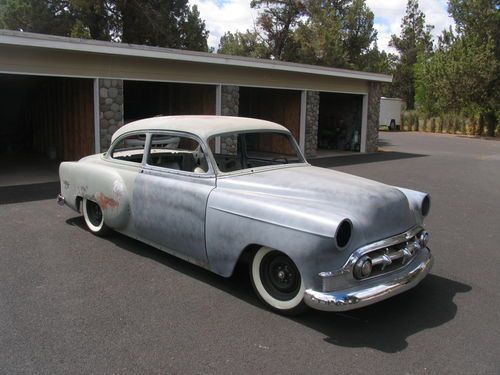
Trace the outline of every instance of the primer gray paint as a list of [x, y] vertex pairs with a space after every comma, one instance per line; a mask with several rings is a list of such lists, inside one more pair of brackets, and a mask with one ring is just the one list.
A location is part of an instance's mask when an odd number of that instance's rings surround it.
[[[101, 206], [106, 224], [116, 230], [204, 267], [222, 276], [230, 276], [242, 252], [252, 245], [267, 246], [284, 252], [294, 261], [300, 271], [307, 289], [321, 290], [319, 273], [341, 269], [356, 250], [368, 244], [402, 233], [422, 224], [423, 218], [420, 212], [425, 193], [390, 186], [366, 179], [335, 171], [311, 166], [307, 163], [259, 168], [234, 174], [217, 174], [212, 154], [208, 153], [212, 166], [206, 176], [193, 173], [177, 173], [148, 165], [117, 161], [100, 154], [85, 158], [77, 162], [64, 162], [60, 166], [61, 191], [66, 203], [73, 209], [77, 209], [77, 198], [87, 198], [97, 201]], [[349, 220], [353, 227], [351, 239], [345, 247], [338, 249], [335, 238], [337, 227], [342, 220]], [[205, 134], [213, 134], [213, 130], [204, 129], [201, 134], [194, 134], [208, 151]], [[133, 127], [134, 131], [147, 132], [143, 121], [140, 127]], [[202, 117], [200, 122], [207, 125], [207, 117]], [[124, 135], [128, 129], [121, 129]]]

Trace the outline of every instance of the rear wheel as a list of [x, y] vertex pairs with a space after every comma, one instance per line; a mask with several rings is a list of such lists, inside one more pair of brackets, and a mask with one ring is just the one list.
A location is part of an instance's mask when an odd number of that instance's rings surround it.
[[273, 310], [282, 314], [291, 315], [299, 314], [307, 309], [303, 299], [305, 289], [304, 284], [299, 271], [295, 264], [288, 256], [281, 252], [267, 247], [261, 247], [254, 256], [250, 266], [250, 271], [252, 283], [255, 290], [260, 299], [269, 307]]
[[396, 129], [396, 124], [394, 119], [393, 118], [390, 122], [389, 129], [392, 131]]
[[100, 236], [104, 236], [109, 233], [109, 229], [104, 222], [104, 217], [102, 211], [100, 207], [97, 203], [86, 198], [84, 198], [82, 203], [83, 209], [83, 214], [87, 228], [94, 234]]

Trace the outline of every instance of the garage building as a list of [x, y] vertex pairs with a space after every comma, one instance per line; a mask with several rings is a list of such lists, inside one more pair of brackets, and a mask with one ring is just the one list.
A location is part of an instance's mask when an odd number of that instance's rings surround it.
[[125, 123], [142, 118], [160, 115], [194, 114], [244, 116], [266, 119], [280, 123], [290, 130], [308, 158], [326, 155], [331, 150], [371, 152], [377, 151], [380, 83], [391, 82], [391, 77], [386, 75], [266, 60], [70, 38], [4, 30], [0, 31], [0, 155], [39, 155], [58, 160], [75, 160], [89, 154], [108, 149], [112, 133]]

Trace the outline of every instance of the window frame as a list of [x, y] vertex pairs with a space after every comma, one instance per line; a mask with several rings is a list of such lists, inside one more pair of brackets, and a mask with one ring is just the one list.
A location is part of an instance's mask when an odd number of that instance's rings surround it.
[[[301, 161], [289, 164], [281, 164], [269, 165], [251, 168], [246, 168], [228, 172], [221, 171], [217, 165], [215, 155], [209, 147], [210, 152], [217, 175], [222, 177], [227, 176], [245, 174], [253, 173], [266, 170], [293, 167], [301, 165], [309, 165], [309, 164], [301, 151], [299, 146], [295, 138], [290, 132], [282, 130], [270, 129], [247, 129], [245, 130], [232, 131], [214, 134], [207, 138], [207, 144], [210, 144], [211, 140], [217, 137], [221, 137], [233, 134], [262, 133], [278, 133], [284, 135], [290, 140], [291, 144]], [[246, 145], [242, 153], [245, 160], [247, 157]]]
[[[216, 174], [214, 168], [214, 164], [210, 150], [202, 139], [196, 135], [191, 133], [171, 130], [156, 130], [152, 129], [147, 131], [146, 149], [143, 158], [143, 165], [144, 169], [177, 175], [181, 175], [200, 178], [213, 178]], [[204, 173], [196, 173], [192, 171], [186, 171], [148, 164], [148, 157], [149, 157], [152, 144], [153, 135], [169, 135], [177, 137], [184, 137], [196, 141], [201, 148], [205, 156], [208, 167], [208, 171]]]
[[[149, 136], [148, 131], [144, 130], [139, 130], [135, 131], [131, 131], [123, 134], [113, 142], [110, 146], [108, 150], [104, 155], [104, 158], [112, 162], [126, 165], [139, 167], [143, 167], [147, 150]], [[142, 158], [140, 163], [119, 159], [115, 158], [112, 156], [115, 148], [121, 141], [129, 137], [136, 135], [145, 135], [145, 143]]]

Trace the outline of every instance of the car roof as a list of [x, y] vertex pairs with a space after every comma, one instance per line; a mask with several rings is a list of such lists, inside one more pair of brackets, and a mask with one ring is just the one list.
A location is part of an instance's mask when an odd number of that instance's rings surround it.
[[149, 118], [136, 121], [127, 124], [118, 129], [112, 136], [112, 142], [123, 134], [134, 131], [148, 130], [179, 131], [186, 132], [194, 134], [205, 140], [213, 135], [225, 133], [244, 131], [260, 131], [264, 130], [281, 131], [290, 132], [285, 127], [269, 121], [257, 119], [241, 117], [221, 116], [166, 116]]

